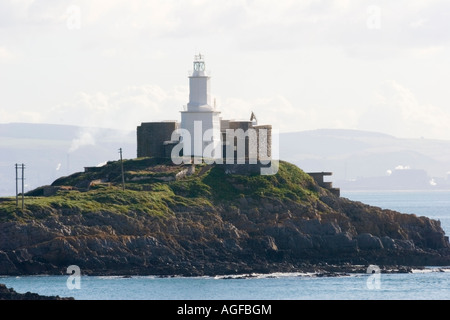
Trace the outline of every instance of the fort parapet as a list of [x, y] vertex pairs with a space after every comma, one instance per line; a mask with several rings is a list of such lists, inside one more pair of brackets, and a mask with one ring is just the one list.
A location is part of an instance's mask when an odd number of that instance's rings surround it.
[[309, 173], [308, 173], [316, 182], [319, 186], [328, 190], [337, 196], [340, 196], [340, 190], [339, 188], [335, 188], [332, 186], [332, 182], [325, 182], [324, 180], [324, 176], [331, 176], [333, 172], [311, 172]]

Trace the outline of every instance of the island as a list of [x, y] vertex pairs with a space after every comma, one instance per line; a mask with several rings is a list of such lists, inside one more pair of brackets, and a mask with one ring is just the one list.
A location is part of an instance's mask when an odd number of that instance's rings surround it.
[[450, 243], [439, 222], [426, 217], [384, 209], [349, 200], [321, 186], [309, 175], [291, 163], [280, 161], [278, 173], [273, 175], [227, 173], [223, 164], [175, 164], [163, 159], [144, 157], [120, 161], [111, 161], [100, 167], [88, 167], [82, 172], [59, 178], [50, 185], [40, 187], [27, 193], [23, 210], [12, 197], [0, 198], [0, 275], [15, 275], [66, 274], [67, 266], [78, 265], [83, 275], [124, 275], [193, 276], [283, 272], [363, 272], [368, 265], [378, 265], [383, 270], [401, 270], [408, 271], [410, 267], [450, 265]]

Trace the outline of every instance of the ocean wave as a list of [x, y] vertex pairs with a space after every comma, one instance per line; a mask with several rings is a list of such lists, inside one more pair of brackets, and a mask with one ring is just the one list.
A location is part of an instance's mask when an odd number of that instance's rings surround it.
[[274, 273], [269, 273], [265, 274], [261, 273], [239, 274], [233, 275], [218, 275], [212, 278], [221, 280], [224, 279], [259, 279], [282, 278], [303, 277], [307, 278], [310, 277], [333, 276], [350, 276], [346, 273], [332, 273], [310, 272], [276, 272]]
[[422, 269], [413, 269], [412, 268], [411, 273], [425, 273], [444, 272], [450, 272], [450, 266], [436, 267], [438, 266], [429, 266], [431, 267], [426, 267]]

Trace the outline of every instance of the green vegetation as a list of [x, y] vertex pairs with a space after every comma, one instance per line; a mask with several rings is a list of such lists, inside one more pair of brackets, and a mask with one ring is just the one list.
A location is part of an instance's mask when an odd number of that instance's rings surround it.
[[86, 192], [82, 192], [74, 190], [64, 191], [59, 191], [56, 195], [48, 197], [26, 197], [24, 210], [15, 206], [15, 201], [4, 202], [0, 204], [0, 221], [17, 220], [26, 220], [32, 218], [44, 218], [54, 214], [57, 210], [60, 212], [81, 213], [79, 214], [88, 213], [109, 212], [117, 214], [127, 214], [131, 213], [146, 214], [157, 216], [172, 213], [166, 203], [170, 202], [171, 194], [163, 191], [159, 192], [141, 192], [130, 190], [123, 190], [119, 187], [102, 188]]
[[202, 180], [210, 189], [215, 200], [233, 200], [244, 196], [255, 198], [277, 198], [281, 200], [305, 201], [310, 198], [317, 198], [317, 190], [312, 178], [297, 167], [287, 162], [280, 162], [279, 172], [275, 175], [261, 175], [257, 174], [248, 176], [242, 175], [227, 175], [220, 166], [213, 167], [208, 174]]
[[297, 167], [286, 162], [280, 162], [278, 174], [269, 176], [255, 175], [227, 175], [220, 165], [210, 166], [202, 165], [196, 166], [196, 172], [181, 179], [176, 179], [177, 174], [191, 166], [185, 165], [178, 166], [166, 164], [151, 157], [124, 161], [126, 184], [126, 190], [121, 189], [120, 162], [110, 162], [103, 167], [95, 168], [56, 180], [51, 186], [56, 190], [52, 196], [45, 196], [43, 187], [28, 193], [25, 201], [26, 205], [24, 211], [16, 207], [14, 200], [0, 202], [0, 221], [23, 220], [44, 218], [60, 212], [66, 212], [82, 214], [87, 213], [110, 212], [116, 214], [146, 214], [154, 216], [163, 216], [173, 214], [172, 208], [183, 206], [194, 210], [199, 207], [211, 207], [222, 202], [227, 202], [231, 205], [237, 205], [239, 198], [246, 197], [255, 199], [274, 198], [284, 201], [288, 200], [298, 202], [317, 200], [317, 187], [312, 178]]

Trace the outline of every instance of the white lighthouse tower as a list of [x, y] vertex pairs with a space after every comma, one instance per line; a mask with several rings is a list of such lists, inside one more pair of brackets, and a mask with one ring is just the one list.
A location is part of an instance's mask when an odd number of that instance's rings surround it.
[[221, 148], [220, 115], [220, 111], [215, 110], [215, 104], [211, 106], [210, 83], [210, 76], [206, 75], [204, 57], [202, 54], [197, 54], [194, 59], [192, 75], [189, 76], [189, 85], [190, 89], [189, 100], [186, 110], [181, 111], [181, 128], [186, 130], [190, 134], [183, 138], [183, 152], [185, 156], [190, 156], [216, 159], [222, 156]]

